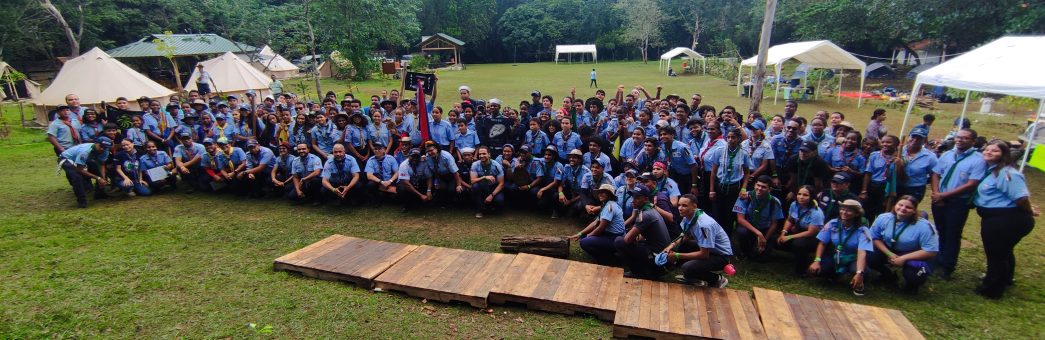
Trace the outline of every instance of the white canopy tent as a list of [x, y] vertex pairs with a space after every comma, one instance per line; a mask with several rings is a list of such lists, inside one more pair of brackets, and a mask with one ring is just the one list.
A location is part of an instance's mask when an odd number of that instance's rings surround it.
[[[907, 107], [901, 132], [905, 132], [907, 122], [916, 101], [916, 95], [923, 85], [943, 86], [968, 90], [960, 119], [964, 119], [971, 91], [994, 93], [1039, 99], [1039, 105], [1037, 114], [1029, 130], [1028, 141], [1034, 141], [1037, 124], [1045, 112], [1045, 67], [1039, 67], [1041, 55], [1045, 55], [1045, 36], [1025, 36], [1021, 37], [1003, 37], [917, 74], [911, 93], [912, 97]], [[1022, 171], [1030, 151], [1024, 152]]]
[[[271, 79], [260, 71], [230, 52], [226, 52], [225, 54], [212, 59], [199, 62], [211, 76], [212, 80], [211, 91], [224, 93], [225, 95], [234, 94], [240, 95], [249, 90], [257, 90], [260, 96], [268, 95]], [[186, 85], [186, 90], [193, 90], [197, 89], [196, 83], [200, 76], [198, 68], [195, 68]]]
[[665, 70], [670, 67], [671, 61], [674, 57], [685, 54], [694, 62], [699, 58], [702, 63], [703, 71], [706, 75], [706, 61], [703, 56], [691, 49], [684, 47], [677, 47], [661, 55], [658, 70]]
[[590, 54], [593, 60], [597, 65], [597, 50], [596, 45], [591, 45], [556, 45], [555, 62], [558, 63], [560, 53], [561, 54], [572, 54], [576, 53], [585, 54]]
[[[827, 40], [818, 41], [811, 41], [790, 43], [773, 46], [768, 51], [766, 66], [775, 66], [775, 78], [779, 77], [782, 72], [782, 66], [785, 61], [794, 58], [814, 68], [841, 69], [860, 69], [860, 90], [862, 94], [865, 80], [864, 75], [866, 68], [866, 64], [848, 52]], [[752, 75], [757, 62], [758, 55], [743, 60], [738, 69], [737, 85], [739, 96], [741, 87], [741, 78], [743, 67], [750, 67]], [[774, 103], [776, 103], [780, 87], [780, 81], [777, 78], [774, 97]], [[862, 96], [858, 97], [858, 107], [862, 105]], [[841, 90], [841, 78], [838, 89]]]
[[[82, 105], [97, 104], [103, 102], [113, 102], [120, 96], [132, 99], [143, 97], [160, 100], [162, 104], [168, 101], [168, 96], [175, 93], [122, 63], [96, 47], [78, 57], [66, 61], [55, 78], [48, 87], [33, 100], [36, 105], [36, 118], [38, 122], [46, 124], [48, 120], [47, 113], [47, 106], [56, 106], [65, 105], [65, 97], [69, 94], [77, 94]], [[137, 108], [137, 102], [131, 102], [132, 108]]]
[[298, 75], [300, 68], [289, 61], [282, 56], [276, 53], [266, 44], [252, 59], [249, 55], [241, 54], [237, 54], [238, 57], [246, 61], [259, 70], [270, 76], [275, 75], [277, 79], [286, 79]]

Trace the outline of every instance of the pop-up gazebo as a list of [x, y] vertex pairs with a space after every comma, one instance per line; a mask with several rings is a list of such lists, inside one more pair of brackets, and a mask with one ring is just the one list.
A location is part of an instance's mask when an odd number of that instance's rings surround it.
[[[1045, 111], [1045, 67], [1039, 67], [1041, 55], [1045, 55], [1045, 36], [1025, 36], [1023, 37], [1003, 37], [917, 74], [911, 93], [913, 97], [908, 104], [901, 132], [906, 131], [906, 123], [916, 101], [915, 96], [923, 85], [943, 86], [974, 91], [1002, 94], [1039, 99], [1039, 107], [1033, 123], [1029, 129], [1028, 146], [1034, 141], [1038, 122]], [[963, 120], [969, 99], [968, 91], [961, 116]], [[1030, 152], [1028, 148], [1023, 157], [1024, 165]]]
[[590, 54], [593, 60], [597, 65], [597, 50], [596, 45], [556, 45], [555, 62], [558, 63], [560, 53], [561, 54], [574, 54], [578, 53], [582, 54]]
[[695, 62], [698, 58], [702, 63], [703, 71], [706, 75], [706, 61], [704, 57], [690, 48], [682, 47], [677, 47], [661, 55], [658, 70], [665, 70], [670, 67], [671, 61], [675, 57], [681, 55], [685, 55]]
[[[811, 41], [790, 43], [773, 46], [768, 51], [766, 66], [775, 66], [775, 77], [779, 79], [783, 63], [790, 59], [796, 59], [814, 68], [838, 69], [842, 70], [849, 69], [860, 69], [860, 92], [862, 93], [864, 85], [866, 64], [862, 61], [833, 43], [826, 40], [819, 41]], [[750, 67], [752, 72], [757, 63], [758, 55], [743, 60], [738, 69], [737, 85], [738, 89], [738, 95], [740, 95], [741, 83], [741, 78], [743, 67]], [[775, 81], [776, 87], [774, 97], [774, 103], [776, 103], [780, 87], [780, 81]], [[862, 94], [858, 100], [858, 108], [862, 103]], [[840, 79], [839, 86], [839, 92], [842, 84]]]

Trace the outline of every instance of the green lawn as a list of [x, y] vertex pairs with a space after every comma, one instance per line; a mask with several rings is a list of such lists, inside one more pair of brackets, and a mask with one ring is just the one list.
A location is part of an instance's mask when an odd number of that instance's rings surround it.
[[[565, 235], [578, 229], [569, 222], [515, 211], [477, 221], [466, 211], [429, 210], [402, 217], [394, 207], [348, 209], [293, 207], [284, 201], [235, 199], [227, 196], [174, 193], [148, 198], [119, 198], [92, 203], [89, 209], [77, 210], [66, 179], [54, 175], [54, 159], [41, 131], [18, 128], [17, 106], [6, 105], [4, 118], [13, 132], [0, 151], [0, 271], [6, 278], [0, 282], [0, 338], [88, 337], [97, 338], [249, 337], [259, 335], [246, 325], [271, 326], [271, 335], [288, 338], [436, 337], [475, 338], [483, 337], [610, 338], [611, 325], [591, 318], [564, 316], [493, 305], [493, 314], [466, 306], [427, 303], [397, 294], [370, 292], [345, 284], [317, 280], [272, 271], [273, 259], [335, 233], [390, 241], [498, 252], [498, 238], [505, 233]], [[971, 292], [984, 263], [977, 218], [973, 213], [967, 226], [961, 262], [953, 282], [931, 280], [921, 296], [909, 297], [872, 285], [868, 297], [855, 298], [842, 285], [832, 286], [792, 278], [783, 262], [767, 264], [738, 263], [739, 272], [729, 286], [739, 290], [759, 286], [801, 294], [899, 309], [929, 338], [1041, 338], [1045, 335], [1038, 316], [1045, 313], [1043, 278], [1045, 235], [1032, 232], [1017, 249], [1017, 284], [1002, 301], [986, 301]], [[560, 98], [572, 85], [583, 88], [578, 94], [588, 97], [587, 74], [592, 65], [519, 64], [513, 65], [470, 65], [466, 71], [440, 73], [442, 94], [439, 105], [449, 106], [459, 84], [469, 84], [478, 98], [500, 97], [511, 104], [526, 98], [533, 88]], [[727, 80], [693, 76], [667, 78], [658, 73], [654, 64], [604, 63], [597, 65], [603, 87], [642, 84], [649, 88], [662, 83], [666, 93], [701, 93], [709, 105], [747, 107]], [[857, 110], [854, 101], [826, 98], [817, 103], [802, 103], [799, 111], [805, 116], [820, 108], [845, 112], [861, 130], [876, 105], [872, 102]], [[974, 114], [974, 126], [985, 135], [1012, 139], [1023, 117], [987, 118]], [[961, 105], [944, 105], [932, 137], [943, 136], [946, 122], [956, 117]], [[358, 83], [357, 93], [373, 93], [381, 88], [399, 88], [395, 81], [376, 80]], [[1028, 170], [1028, 179], [1035, 196], [1041, 195], [1045, 177], [1038, 170]], [[901, 114], [891, 109], [888, 124], [892, 131], [899, 130]], [[324, 81], [324, 93], [329, 87], [342, 94], [348, 82]], [[783, 103], [768, 101], [763, 112], [781, 112]], [[574, 246], [573, 259], [589, 260]]]

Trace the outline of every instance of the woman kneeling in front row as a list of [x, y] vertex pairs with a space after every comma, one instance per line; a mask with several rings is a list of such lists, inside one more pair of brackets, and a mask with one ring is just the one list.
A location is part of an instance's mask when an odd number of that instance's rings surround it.
[[850, 199], [840, 203], [839, 218], [829, 221], [816, 237], [820, 242], [817, 246], [814, 261], [809, 267], [809, 273], [831, 279], [836, 278], [839, 274], [852, 273], [853, 275], [850, 281], [850, 287], [854, 295], [864, 296], [864, 274], [867, 254], [873, 251], [872, 240], [869, 230], [863, 221], [862, 216], [864, 212], [863, 208], [858, 201]]
[[904, 195], [899, 198], [894, 206], [892, 211], [879, 215], [872, 224], [871, 231], [876, 252], [869, 255], [868, 265], [880, 273], [883, 281], [894, 282], [898, 279], [892, 268], [900, 268], [904, 279], [903, 292], [917, 293], [919, 287], [923, 285], [931, 273], [929, 263], [939, 251], [939, 242], [937, 232], [927, 219], [919, 217], [917, 211], [918, 201], [914, 196]]

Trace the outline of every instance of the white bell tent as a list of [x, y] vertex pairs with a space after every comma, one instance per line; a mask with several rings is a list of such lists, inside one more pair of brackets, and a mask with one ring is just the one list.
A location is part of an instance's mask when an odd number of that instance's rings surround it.
[[[1011, 36], [1001, 38], [958, 56], [918, 74], [911, 91], [912, 96], [918, 93], [923, 85], [942, 86], [966, 90], [967, 94], [960, 119], [964, 119], [971, 91], [1001, 94], [1038, 99], [1039, 105], [1035, 119], [1028, 131], [1028, 147], [1034, 141], [1038, 122], [1045, 113], [1045, 67], [1039, 67], [1041, 55], [1045, 55], [1045, 36]], [[907, 120], [913, 109], [916, 99], [912, 98], [907, 107], [901, 133], [906, 130]], [[1024, 152], [1024, 165], [1030, 152]]]
[[[853, 55], [831, 42], [826, 40], [797, 42], [772, 46], [768, 51], [766, 66], [775, 66], [775, 70], [776, 86], [774, 97], [774, 103], [776, 103], [780, 87], [779, 77], [782, 72], [783, 63], [793, 58], [813, 68], [846, 70], [844, 69], [860, 69], [860, 92], [863, 92], [866, 63], [857, 58]], [[757, 55], [742, 61], [738, 69], [737, 85], [739, 96], [741, 87], [741, 76], [745, 66], [752, 70], [749, 74], [753, 74], [758, 59]], [[862, 94], [858, 100], [858, 107], [862, 105]], [[839, 93], [841, 90], [842, 82], [840, 78], [839, 85]]]
[[702, 70], [705, 75], [706, 73], [706, 58], [690, 48], [682, 47], [677, 47], [661, 55], [658, 70], [665, 71], [670, 67], [672, 59], [680, 55], [684, 55], [690, 59], [694, 64], [698, 58], [702, 63], [703, 68]]
[[597, 65], [597, 50], [596, 45], [556, 45], [555, 62], [558, 63], [559, 58], [560, 54], [582, 54], [582, 59], [584, 54], [590, 54], [593, 60]]
[[[259, 99], [270, 94], [269, 85], [272, 81], [268, 76], [230, 52], [209, 60], [199, 62], [210, 75], [212, 79], [211, 90], [217, 93], [242, 95], [251, 89], [259, 92]], [[198, 68], [195, 68], [185, 86], [186, 90], [197, 90], [197, 80], [200, 76]]]

